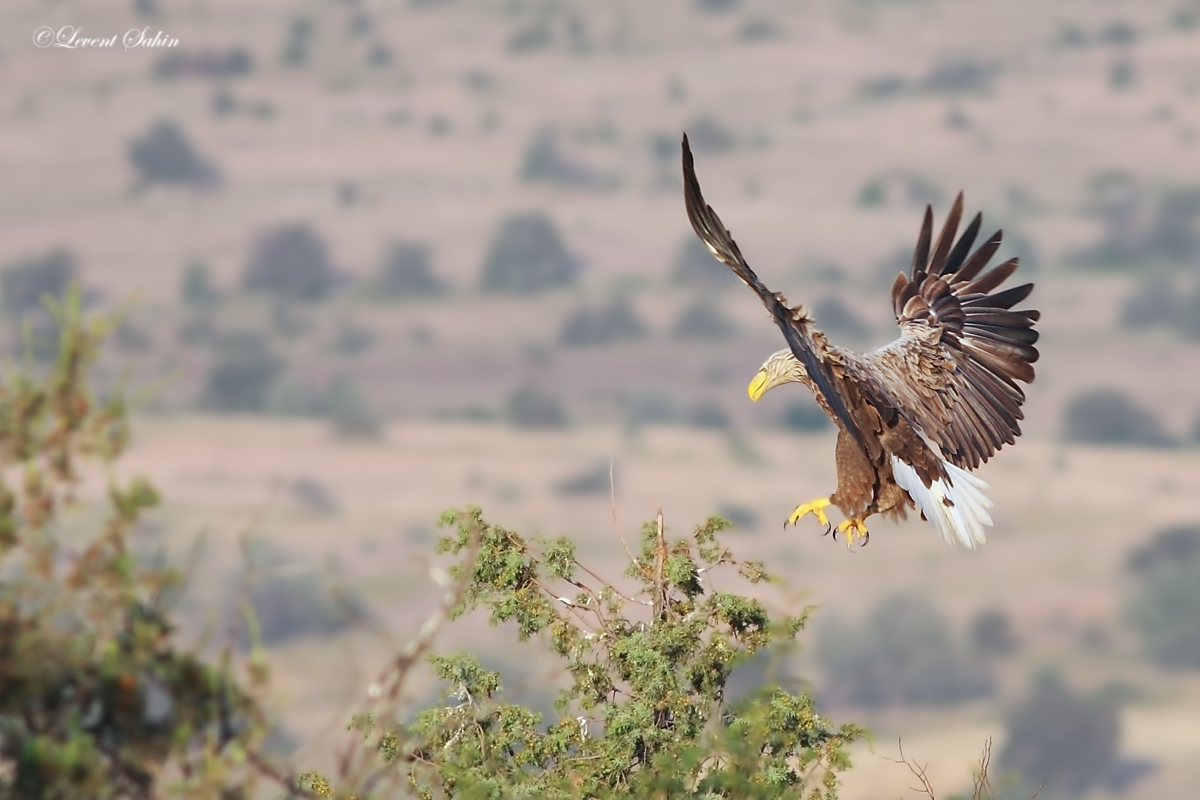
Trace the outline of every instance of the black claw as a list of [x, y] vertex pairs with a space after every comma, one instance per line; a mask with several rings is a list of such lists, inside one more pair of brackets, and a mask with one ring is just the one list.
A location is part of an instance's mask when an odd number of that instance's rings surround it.
[[870, 531], [864, 531], [862, 546], [864, 547], [869, 544], [870, 538]]

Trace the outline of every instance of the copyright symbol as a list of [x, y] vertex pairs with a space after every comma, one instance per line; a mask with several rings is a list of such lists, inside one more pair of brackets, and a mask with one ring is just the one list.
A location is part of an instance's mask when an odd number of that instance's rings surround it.
[[34, 31], [33, 36], [33, 41], [36, 46], [40, 48], [48, 47], [53, 42], [54, 36], [54, 31], [48, 26], [41, 26]]

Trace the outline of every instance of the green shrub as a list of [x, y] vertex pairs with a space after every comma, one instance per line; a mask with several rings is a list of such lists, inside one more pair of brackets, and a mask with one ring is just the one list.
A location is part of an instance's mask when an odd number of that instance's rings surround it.
[[242, 277], [242, 287], [249, 292], [261, 292], [281, 300], [320, 301], [331, 293], [336, 283], [336, 273], [329, 259], [326, 242], [309, 226], [302, 223], [277, 227], [266, 232], [256, 240], [251, 257]]
[[949, 625], [942, 615], [922, 598], [899, 596], [880, 601], [861, 626], [845, 626], [832, 623], [822, 628], [818, 640], [816, 656], [824, 678], [823, 694], [836, 701], [865, 706], [886, 706], [896, 704], [916, 706], [944, 706], [991, 695], [993, 682], [986, 665], [970, 648], [956, 640]]
[[[61, 351], [49, 366], [32, 373], [6, 372], [0, 382], [0, 452], [7, 468], [0, 482], [0, 795], [6, 798], [88, 798], [96, 800], [180, 797], [211, 799], [256, 796], [262, 787], [246, 756], [257, 758], [268, 727], [259, 696], [267, 678], [261, 669], [245, 675], [230, 660], [213, 667], [180, 646], [171, 612], [182, 585], [182, 574], [137, 557], [130, 546], [134, 530], [161, 498], [145, 477], [119, 477], [114, 465], [131, 441], [124, 404], [118, 397], [101, 402], [86, 383], [111, 322], [82, 317], [77, 290], [58, 309]], [[94, 503], [77, 498], [77, 482], [92, 475], [103, 489]], [[67, 543], [63, 540], [64, 518], [91, 521]]]
[[1163, 429], [1157, 418], [1139, 406], [1124, 393], [1114, 389], [1095, 389], [1074, 396], [1068, 403], [1064, 411], [1064, 436], [1067, 441], [1091, 444], [1136, 445], [1159, 447], [1170, 446], [1173, 442]]
[[556, 226], [546, 215], [538, 213], [522, 213], [508, 216], [502, 220], [490, 244], [484, 265], [481, 285], [484, 291], [525, 294], [572, 284], [577, 276], [579, 263], [577, 258], [569, 253]]
[[637, 340], [646, 336], [647, 329], [627, 296], [613, 298], [607, 305], [597, 308], [584, 306], [571, 313], [564, 321], [559, 334], [559, 341], [564, 345], [577, 347], [606, 345], [625, 340]]
[[[722, 521], [710, 520], [686, 539], [670, 539], [661, 523], [646, 525], [627, 575], [639, 588], [631, 595], [597, 581], [577, 560], [574, 543], [565, 538], [529, 541], [515, 532], [485, 523], [477, 508], [442, 518], [453, 531], [439, 542], [439, 549], [466, 556], [457, 574], [461, 594], [447, 594], [452, 618], [481, 609], [493, 623], [511, 625], [521, 640], [537, 639], [561, 660], [568, 680], [549, 719], [511, 701], [498, 672], [486, 668], [470, 654], [434, 655], [429, 660], [445, 688], [442, 699], [407, 725], [376, 711], [357, 716], [353, 724], [378, 754], [377, 763], [391, 765], [389, 788], [417, 797], [520, 796], [559, 799], [653, 797], [807, 798], [828, 800], [837, 796], [837, 774], [849, 765], [844, 747], [862, 735], [853, 725], [836, 728], [818, 714], [810, 697], [773, 686], [759, 656], [793, 640], [805, 623], [804, 615], [773, 620], [760, 602], [707, 586], [712, 570], [735, 568], [732, 554], [717, 543]], [[307, 773], [303, 780], [332, 797], [334, 786], [347, 793], [361, 783]], [[737, 565], [740, 576], [753, 584], [769, 579], [760, 562]], [[753, 666], [744, 687], [729, 687], [733, 671]], [[359, 771], [379, 769], [368, 761]]]

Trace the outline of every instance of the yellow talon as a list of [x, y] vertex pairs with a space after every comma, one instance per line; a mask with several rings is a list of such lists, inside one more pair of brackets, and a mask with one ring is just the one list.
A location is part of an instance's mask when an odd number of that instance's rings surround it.
[[860, 518], [850, 518], [842, 522], [838, 525], [834, 534], [835, 539], [839, 532], [845, 534], [848, 549], [852, 549], [857, 540], [861, 539], [864, 546], [869, 542], [870, 535], [864, 520]]
[[785, 527], [789, 524], [797, 524], [799, 520], [810, 513], [814, 515], [821, 524], [825, 526], [827, 534], [831, 527], [824, 509], [832, 503], [826, 498], [819, 498], [807, 503], [797, 506], [785, 522]]

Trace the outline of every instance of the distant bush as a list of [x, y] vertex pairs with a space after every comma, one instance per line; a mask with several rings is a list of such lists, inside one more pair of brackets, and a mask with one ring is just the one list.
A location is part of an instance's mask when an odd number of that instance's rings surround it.
[[721, 153], [729, 151], [735, 148], [737, 143], [736, 137], [722, 124], [710, 116], [703, 115], [692, 119], [685, 128], [692, 150], [697, 153]]
[[620, 296], [613, 299], [606, 305], [599, 307], [582, 307], [571, 313], [564, 322], [559, 332], [559, 340], [562, 344], [575, 347], [604, 345], [626, 340], [636, 340], [646, 336], [647, 329], [627, 296]]
[[688, 421], [692, 426], [706, 429], [721, 430], [729, 428], [731, 424], [728, 415], [719, 404], [710, 402], [697, 405], [688, 416]]
[[447, 287], [444, 282], [434, 274], [430, 249], [428, 245], [415, 242], [402, 241], [392, 243], [386, 252], [380, 276], [376, 285], [377, 291], [385, 297], [430, 296], [444, 293]]
[[1102, 226], [1100, 241], [1073, 254], [1072, 259], [1076, 264], [1095, 269], [1127, 269], [1157, 262], [1175, 266], [1187, 266], [1200, 256], [1200, 186], [1190, 185], [1163, 188], [1155, 196], [1137, 179], [1125, 172], [1107, 171], [1093, 176], [1088, 185], [1089, 198], [1085, 210]]
[[383, 431], [382, 424], [372, 411], [357, 383], [347, 376], [338, 376], [332, 380], [325, 394], [323, 410], [331, 421], [334, 431], [338, 436], [353, 439], [375, 440], [381, 438]]
[[721, 13], [732, 10], [740, 4], [740, 0], [693, 0], [695, 8], [699, 11], [707, 13]]
[[154, 124], [147, 133], [132, 140], [128, 146], [128, 158], [136, 174], [135, 189], [139, 190], [156, 184], [201, 187], [211, 187], [220, 183], [220, 176], [215, 167], [199, 155], [175, 123], [168, 121], [163, 121]]
[[650, 424], [671, 424], [679, 422], [683, 415], [675, 401], [670, 396], [654, 391], [645, 391], [624, 400], [624, 421], [627, 428], [634, 429]]
[[527, 150], [519, 171], [519, 176], [522, 181], [533, 183], [543, 183], [570, 188], [585, 189], [594, 189], [605, 188], [615, 185], [615, 179], [611, 176], [605, 176], [563, 154], [558, 145], [558, 140], [553, 130], [547, 128], [538, 132]]
[[310, 226], [303, 224], [290, 224], [271, 229], [257, 239], [242, 278], [242, 286], [246, 291], [259, 292], [288, 300], [319, 301], [329, 295], [336, 286], [336, 273], [329, 259], [327, 247], [323, 239]]
[[1170, 446], [1173, 442], [1163, 429], [1158, 419], [1138, 405], [1123, 392], [1113, 389], [1095, 389], [1074, 396], [1068, 403], [1064, 412], [1064, 434], [1067, 441], [1094, 444], [1138, 445], [1159, 447]]
[[239, 331], [221, 336], [217, 342], [217, 355], [209, 370], [204, 387], [204, 405], [216, 411], [239, 413], [258, 413], [265, 410], [267, 398], [273, 383], [285, 366], [283, 360], [274, 354], [264, 338], [256, 334]]
[[831, 294], [823, 297], [814, 304], [813, 311], [813, 318], [821, 329], [831, 334], [841, 334], [849, 337], [862, 339], [871, 334], [871, 328], [845, 304], [841, 297], [835, 294]]
[[1007, 716], [1005, 745], [996, 760], [993, 781], [1016, 779], [1018, 785], [1011, 787], [1005, 797], [1030, 797], [1043, 783], [1052, 796], [1079, 796], [1105, 783], [1118, 759], [1121, 730], [1119, 711], [1112, 702], [1101, 697], [1085, 697], [1072, 691], [1056, 677], [1046, 676], [1041, 679], [1027, 699], [1011, 710]]
[[556, 397], [531, 386], [517, 388], [510, 396], [506, 404], [506, 416], [510, 423], [520, 428], [560, 428], [566, 426], [567, 418], [565, 410], [560, 400]]
[[969, 641], [974, 650], [985, 657], [1007, 656], [1016, 651], [1019, 645], [1017, 638], [1012, 629], [1009, 615], [1000, 609], [986, 609], [977, 613], [971, 621], [968, 634]]
[[603, 462], [566, 476], [556, 481], [553, 485], [553, 489], [556, 494], [563, 496], [583, 496], [600, 495], [607, 496], [611, 494], [612, 482], [610, 478], [610, 463]]
[[305, 65], [309, 59], [311, 42], [314, 30], [312, 21], [306, 17], [294, 17], [289, 24], [288, 32], [282, 52], [281, 60], [286, 66], [297, 67]]
[[294, 503], [305, 512], [321, 516], [328, 516], [336, 514], [339, 509], [339, 505], [333, 494], [326, 485], [316, 479], [305, 477], [293, 479], [288, 487], [290, 496]]
[[1123, 90], [1131, 88], [1136, 83], [1136, 69], [1132, 61], [1126, 57], [1122, 57], [1115, 60], [1109, 68], [1109, 87], [1114, 90]]
[[737, 529], [745, 531], [753, 530], [759, 526], [759, 515], [749, 506], [733, 503], [722, 503], [717, 510], [717, 516], [728, 521]]
[[927, 91], [953, 93], [976, 92], [986, 91], [990, 88], [992, 79], [997, 70], [995, 66], [983, 64], [971, 57], [955, 57], [938, 61], [921, 83], [921, 87]]
[[685, 307], [681, 312], [671, 330], [672, 337], [681, 340], [717, 341], [731, 338], [737, 334], [737, 327], [723, 315], [711, 302], [704, 300], [697, 300]]
[[203, 308], [215, 303], [219, 298], [219, 293], [213, 283], [208, 265], [202, 262], [191, 262], [185, 269], [180, 293], [182, 302], [186, 305], [195, 308]]
[[492, 240], [485, 260], [481, 284], [484, 291], [524, 294], [571, 284], [575, 281], [580, 263], [565, 247], [561, 234], [549, 217], [540, 213], [522, 213], [508, 216], [502, 220]]
[[1120, 309], [1120, 321], [1123, 326], [1135, 329], [1158, 326], [1170, 322], [1175, 312], [1175, 295], [1171, 281], [1161, 274], [1154, 274], [1141, 281], [1126, 297]]
[[0, 275], [0, 301], [6, 314], [20, 316], [44, 309], [43, 298], [49, 296], [57, 300], [64, 297], [72, 280], [76, 278], [78, 271], [75, 259], [69, 251], [61, 248], [49, 251], [44, 256], [27, 258], [5, 267]]
[[777, 22], [767, 17], [755, 16], [746, 19], [738, 29], [737, 38], [744, 42], [756, 42], [773, 40], [780, 38], [784, 35], [784, 31]]
[[681, 242], [671, 275], [674, 282], [690, 287], [724, 288], [733, 286], [739, 281], [730, 269], [713, 257], [704, 244], [693, 234], [688, 234]]
[[[249, 604], [255, 613], [261, 642], [267, 646], [279, 645], [299, 638], [331, 636], [352, 628], [356, 620], [370, 618], [366, 607], [353, 592], [339, 586], [337, 595], [314, 574], [315, 569], [296, 569], [302, 566], [265, 539], [251, 540], [248, 556], [253, 575], [248, 594]], [[231, 577], [228, 596], [239, 597], [245, 580], [244, 571], [239, 570]], [[243, 633], [242, 646], [249, 646], [249, 636]], [[241, 613], [235, 609], [230, 609], [230, 613]]]
[[235, 47], [227, 50], [204, 50], [196, 52], [173, 50], [163, 55], [155, 64], [153, 71], [154, 77], [160, 79], [170, 79], [188, 77], [220, 80], [241, 77], [250, 73], [253, 64], [251, 56], [245, 49]]
[[369, 350], [376, 342], [376, 333], [372, 328], [349, 320], [343, 320], [336, 325], [331, 343], [332, 350], [340, 355], [349, 356], [356, 356]]
[[800, 432], [818, 432], [830, 429], [833, 424], [827, 415], [813, 399], [809, 398], [791, 401], [784, 409], [781, 418], [781, 425], [787, 429]]
[[[1145, 568], [1128, 605], [1128, 619], [1141, 640], [1146, 652], [1155, 663], [1165, 668], [1174, 669], [1200, 670], [1200, 560], [1191, 549], [1194, 545], [1194, 529], [1186, 532], [1182, 530], [1170, 532], [1171, 539], [1159, 540], [1150, 552], [1142, 555], [1142, 560], [1150, 561], [1153, 566]], [[1163, 550], [1183, 551], [1188, 555], [1168, 562]]]
[[1170, 526], [1155, 533], [1149, 542], [1134, 549], [1126, 559], [1126, 569], [1136, 575], [1146, 575], [1160, 567], [1193, 559], [1200, 556], [1200, 524]]
[[984, 661], [963, 643], [957, 641], [948, 623], [941, 614], [923, 599], [899, 595], [880, 602], [860, 626], [826, 625], [819, 634], [815, 654], [824, 678], [823, 695], [834, 701], [876, 707], [898, 704], [917, 706], [946, 706], [989, 695], [993, 692], [993, 682]]

